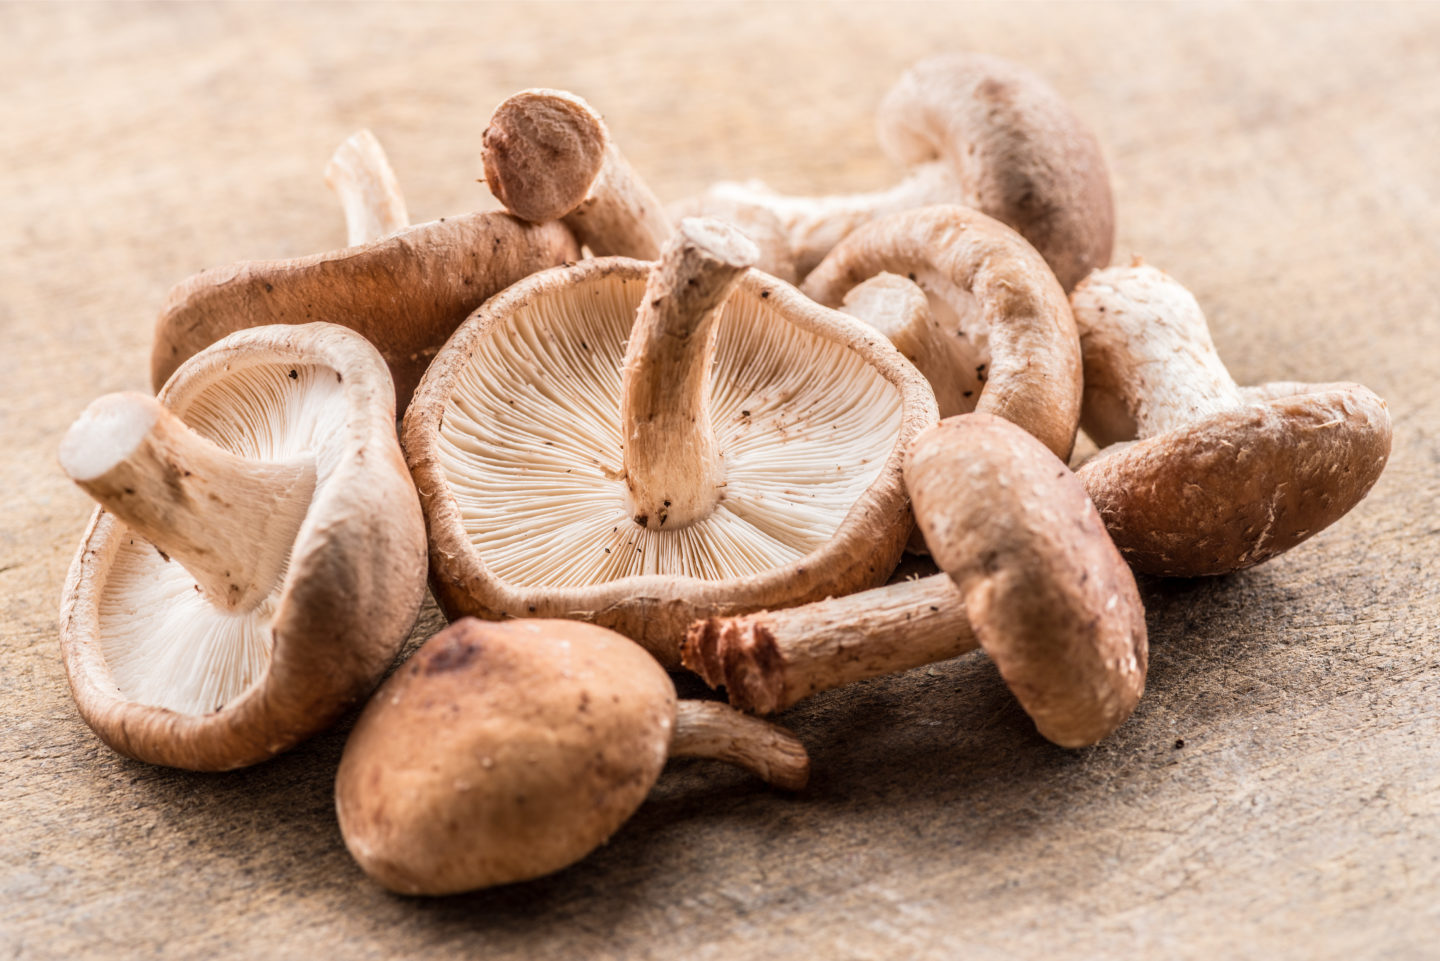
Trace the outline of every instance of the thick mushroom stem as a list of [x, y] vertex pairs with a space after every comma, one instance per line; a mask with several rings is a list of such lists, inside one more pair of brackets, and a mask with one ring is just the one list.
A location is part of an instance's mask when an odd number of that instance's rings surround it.
[[839, 309], [866, 322], [884, 335], [924, 375], [934, 391], [941, 419], [975, 409], [982, 384], [974, 377], [974, 350], [957, 330], [947, 330], [934, 317], [924, 291], [915, 282], [891, 273], [883, 272], [849, 290]]
[[621, 407], [625, 470], [633, 520], [640, 526], [655, 529], [679, 529], [710, 516], [720, 500], [725, 470], [710, 417], [710, 380], [718, 315], [728, 295], [760, 254], [754, 244], [736, 229], [715, 221], [687, 218], [662, 253], [660, 262], [651, 273], [625, 354]]
[[337, 194], [343, 207], [347, 228], [347, 243], [352, 246], [366, 244], [409, 226], [409, 217], [399, 183], [379, 142], [368, 129], [363, 129], [349, 136], [336, 150], [325, 169], [325, 183]]
[[1070, 301], [1081, 340], [1084, 369], [1084, 393], [1081, 426], [1102, 447], [1121, 441], [1147, 438], [1245, 404], [1245, 398], [1220, 359], [1201, 308], [1192, 294], [1162, 271], [1140, 264], [1125, 268], [1110, 268], [1093, 272], [1075, 288]]
[[511, 96], [496, 109], [482, 137], [485, 180], [494, 196], [515, 216], [536, 223], [560, 219], [595, 256], [626, 256], [644, 260], [656, 260], [671, 228], [662, 205], [616, 148], [600, 115], [580, 97], [562, 90], [530, 89]]
[[697, 621], [687, 632], [682, 662], [713, 687], [725, 686], [731, 704], [763, 715], [780, 711], [813, 694], [866, 679], [947, 659], [977, 648], [978, 642], [967, 619], [963, 600], [951, 579], [941, 574], [784, 610]]
[[785, 789], [797, 791], [803, 789], [808, 781], [810, 764], [808, 755], [802, 743], [787, 731], [773, 724], [745, 715], [726, 705], [707, 701], [682, 700], [677, 703], [677, 715], [669, 750], [669, 757], [704, 757], [723, 761], [749, 770], [769, 783]]
[[202, 592], [218, 607], [238, 614], [251, 610], [269, 595], [285, 570], [291, 547], [308, 510], [317, 477], [313, 458], [286, 462], [264, 462], [232, 454], [198, 435], [152, 397], [135, 391], [105, 395], [90, 404], [63, 438], [58, 455], [63, 469], [77, 484], [128, 527], [155, 546], [162, 556], [179, 562], [193, 576]]

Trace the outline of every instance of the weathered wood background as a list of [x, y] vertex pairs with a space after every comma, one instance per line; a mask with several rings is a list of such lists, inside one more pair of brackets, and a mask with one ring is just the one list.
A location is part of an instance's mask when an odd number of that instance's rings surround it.
[[[1282, 6], [585, 6], [0, 6], [0, 657], [0, 957], [974, 958], [1033, 957], [1420, 958], [1440, 951], [1440, 515], [1440, 5]], [[894, 177], [872, 140], [872, 109], [891, 81], [916, 57], [966, 47], [1015, 57], [1043, 73], [1097, 129], [1111, 159], [1121, 221], [1117, 261], [1137, 252], [1191, 286], [1209, 313], [1220, 349], [1240, 381], [1359, 379], [1391, 401], [1395, 455], [1373, 495], [1343, 522], [1287, 556], [1238, 577], [1147, 585], [1153, 654], [1148, 693], [1134, 719], [1100, 747], [1069, 753], [1041, 741], [985, 660], [973, 656], [814, 699], [786, 718], [812, 748], [817, 777], [801, 798], [772, 794], [748, 776], [705, 762], [674, 763], [641, 813], [589, 861], [544, 881], [434, 902], [395, 898], [366, 881], [344, 851], [332, 814], [331, 785], [343, 729], [251, 771], [204, 777], [128, 763], [101, 747], [72, 709], [54, 627], [61, 580], [90, 508], [54, 465], [60, 433], [95, 394], [145, 386], [151, 323], [167, 287], [193, 271], [234, 259], [298, 255], [343, 245], [341, 218], [319, 175], [334, 144], [366, 125], [387, 145], [417, 220], [491, 204], [478, 178], [478, 135], [493, 104], [526, 85], [571, 87], [605, 111], [623, 148], [663, 198], [676, 199], [721, 176], [757, 176], [794, 191], [870, 188]]]

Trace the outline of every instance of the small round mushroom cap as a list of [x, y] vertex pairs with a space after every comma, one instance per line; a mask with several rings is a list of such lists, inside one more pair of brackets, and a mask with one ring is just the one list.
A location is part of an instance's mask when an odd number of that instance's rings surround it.
[[654, 510], [636, 510], [626, 472], [627, 433], [621, 405], [627, 350], [640, 306], [663, 311], [671, 296], [645, 297], [651, 264], [606, 257], [538, 274], [491, 300], [462, 326], [428, 372], [403, 425], [404, 445], [427, 513], [434, 594], [451, 617], [562, 617], [592, 621], [636, 639], [668, 666], [676, 664], [685, 628], [696, 617], [797, 604], [882, 583], [899, 559], [911, 522], [898, 468], [906, 443], [936, 417], [933, 395], [918, 373], [885, 341], [853, 318], [819, 307], [791, 287], [756, 271], [742, 271], [709, 332], [689, 339], [686, 351], [713, 350], [713, 363], [653, 369], [651, 386], [672, 384], [676, 406], [693, 403], [696, 419], [707, 413], [714, 438], [702, 475], [714, 485], [692, 523], [676, 525], [663, 502]]
[[932, 57], [911, 67], [885, 97], [877, 112], [878, 141], [887, 156], [908, 169], [906, 178], [888, 191], [820, 197], [785, 197], [757, 182], [717, 184], [686, 208], [690, 213], [727, 218], [727, 208], [757, 206], [773, 211], [787, 232], [798, 272], [803, 279], [845, 236], [872, 220], [906, 210], [934, 204], [963, 204], [1013, 227], [1038, 250], [1067, 291], [1092, 269], [1109, 263], [1114, 237], [1114, 209], [1107, 169], [1096, 137], [1042, 78], [1014, 62], [987, 55], [963, 53]]
[[971, 629], [1040, 731], [1049, 741], [1072, 747], [1095, 743], [1129, 717], [1143, 691], [1148, 649], [1144, 613], [1134, 578], [1079, 481], [1060, 460], [1026, 433], [1000, 418], [977, 413], [947, 419], [919, 436], [907, 455], [905, 474], [919, 525], [935, 560], [959, 588]]
[[847, 236], [806, 279], [801, 289], [818, 303], [838, 308], [861, 283], [886, 272], [911, 279], [927, 294], [932, 318], [946, 336], [948, 363], [958, 364], [968, 346], [969, 357], [961, 370], [951, 370], [944, 383], [946, 397], [959, 393], [973, 410], [995, 414], [1022, 426], [1063, 459], [1070, 455], [1079, 421], [1082, 391], [1082, 370], [1079, 340], [1067, 299], [1042, 257], [1013, 230], [983, 214], [959, 206], [934, 206], [898, 213], [871, 222]]
[[739, 763], [789, 787], [802, 787], [809, 763], [800, 744], [780, 729], [713, 703], [677, 702], [670, 676], [641, 648], [616, 633], [577, 622], [536, 619], [496, 624], [465, 618], [433, 637], [377, 691], [350, 736], [336, 778], [336, 808], [346, 845], [366, 873], [390, 889], [406, 894], [445, 894], [536, 878], [573, 864], [609, 839], [644, 800], [670, 755], [708, 756]]
[[[143, 394], [104, 400], [68, 434], [60, 456], [70, 474], [113, 506], [96, 510], [67, 578], [61, 609], [61, 646], [72, 691], [86, 723], [112, 748], [137, 760], [197, 770], [224, 770], [259, 762], [327, 726], [377, 682], [407, 636], [424, 594], [425, 556], [423, 518], [394, 433], [394, 389], [382, 358], [362, 336], [333, 324], [254, 328], [233, 334], [182, 364], [155, 403]], [[142, 537], [115, 512], [147, 524], [194, 568]], [[277, 474], [293, 480], [284, 490], [256, 488], [255, 479]], [[162, 495], [151, 499], [127, 477], [139, 476]], [[241, 472], [231, 477], [213, 475], [211, 465]]]
[[1072, 298], [1086, 356], [1086, 428], [1099, 443], [1110, 443], [1077, 471], [1122, 553], [1136, 571], [1163, 576], [1218, 575], [1250, 567], [1287, 550], [1338, 520], [1366, 496], [1384, 469], [1391, 447], [1391, 422], [1385, 402], [1361, 384], [1277, 384], [1238, 388], [1217, 355], [1200, 307], [1184, 287], [1156, 268], [1139, 265], [1096, 272], [1078, 286]]
[[412, 227], [361, 246], [289, 260], [250, 261], [205, 270], [172, 288], [157, 318], [151, 364], [152, 384], [158, 390], [185, 359], [234, 331], [263, 325], [331, 322], [356, 330], [376, 345], [390, 369], [399, 406], [404, 407], [430, 360], [459, 323], [486, 299], [531, 273], [579, 258], [579, 249], [572, 234], [559, 223], [529, 224], [500, 211], [449, 217]]

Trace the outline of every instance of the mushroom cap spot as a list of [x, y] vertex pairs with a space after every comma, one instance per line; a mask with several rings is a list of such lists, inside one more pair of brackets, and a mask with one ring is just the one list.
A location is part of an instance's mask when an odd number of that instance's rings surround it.
[[563, 90], [533, 89], [514, 94], [497, 108], [482, 136], [485, 182], [496, 198], [513, 214], [533, 223], [557, 220], [581, 205], [602, 169], [610, 137], [602, 119], [585, 100]]
[[1222, 574], [1252, 566], [1289, 549], [1339, 519], [1369, 492], [1386, 464], [1391, 446], [1391, 424], [1385, 401], [1358, 384], [1273, 385], [1283, 396], [1275, 396], [1269, 388], [1248, 389], [1251, 403], [1136, 442], [1103, 450], [1078, 471], [1123, 555], [1136, 571], [1154, 575], [1187, 577]]
[[643, 277], [602, 275], [548, 292], [493, 324], [455, 380], [440, 429], [440, 456], [467, 535], [491, 572], [521, 588], [584, 586], [648, 573], [722, 581], [750, 576], [796, 560], [823, 546], [880, 473], [901, 429], [901, 393], [853, 351], [786, 323], [768, 301], [742, 289], [733, 294], [719, 319], [710, 410], [724, 464], [725, 489], [719, 506], [711, 516], [681, 530], [639, 526], [631, 519], [622, 471], [620, 401], [622, 360], [634, 312], [644, 291]]
[[411, 894], [445, 894], [528, 879], [562, 869], [606, 841], [644, 800], [665, 763], [676, 714], [675, 690], [667, 674], [642, 648], [612, 631], [571, 621], [535, 620], [492, 623], [463, 618], [431, 639], [381, 687], [365, 709], [347, 743], [336, 779], [336, 806], [345, 843], [366, 872], [390, 889]]
[[[316, 455], [316, 486], [279, 589], [238, 625], [204, 612], [204, 624], [187, 623], [164, 671], [211, 673], [221, 667], [236, 672], [223, 689], [197, 675], [181, 709], [138, 703], [121, 691], [110, 658], [129, 658], [106, 630], [126, 614], [126, 602], [113, 595], [120, 579], [138, 580], [144, 568], [167, 567], [144, 590], [191, 605], [199, 593], [148, 546], [142, 548], [114, 516], [97, 509], [68, 573], [61, 606], [60, 643], [73, 695], [84, 719], [111, 748], [137, 760], [195, 770], [228, 770], [267, 759], [327, 726], [376, 683], [404, 641], [424, 597], [425, 539], [423, 515], [394, 435], [394, 386], [381, 356], [361, 335], [334, 324], [255, 327], [232, 334], [191, 358], [177, 370], [157, 399], [211, 440], [239, 453], [310, 443]], [[273, 404], [272, 434], [241, 440], [246, 415], [223, 410], [237, 400], [219, 385], [240, 376], [239, 392], [262, 404]], [[323, 413], [297, 401], [329, 397], [338, 410]], [[136, 684], [152, 668], [136, 659]], [[187, 646], [211, 651], [210, 658], [190, 656]], [[135, 644], [164, 644], [152, 636], [135, 638]], [[183, 611], [160, 616], [179, 625]]]
[[978, 413], [949, 418], [919, 436], [907, 455], [905, 474], [919, 525], [936, 562], [959, 587], [975, 634], [1043, 736], [1065, 747], [1083, 746], [1102, 739], [1128, 717], [1143, 691], [1148, 649], [1143, 609], [1133, 575], [1112, 543], [1083, 486], [1063, 463], [1026, 432], [998, 417]]
[[909, 166], [942, 159], [955, 171], [967, 204], [1017, 230], [1042, 254], [1067, 292], [1093, 269], [1108, 264], [1114, 241], [1114, 206], [1106, 165], [1097, 138], [1047, 82], [1019, 64], [994, 56], [968, 53], [934, 56], [911, 67], [885, 97], [877, 113], [877, 133], [881, 147], [893, 161]]

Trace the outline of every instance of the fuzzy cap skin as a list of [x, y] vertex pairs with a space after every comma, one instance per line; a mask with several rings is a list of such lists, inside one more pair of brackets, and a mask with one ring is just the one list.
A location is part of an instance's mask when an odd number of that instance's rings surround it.
[[1060, 458], [1069, 458], [1079, 421], [1082, 392], [1082, 368], [1079, 338], [1066, 296], [1042, 257], [1016, 232], [981, 213], [958, 206], [935, 206], [899, 213], [875, 221], [851, 233], [806, 279], [801, 289], [818, 303], [838, 308], [854, 287], [884, 271], [910, 278], [925, 291], [937, 313], [961, 325], [960, 336], [987, 344], [988, 358], [974, 365], [974, 410], [998, 415], [1026, 429]]
[[1071, 297], [1086, 363], [1084, 427], [1103, 449], [1078, 471], [1121, 551], [1136, 571], [1161, 576], [1219, 575], [1247, 568], [1282, 553], [1338, 520], [1366, 496], [1384, 469], [1391, 447], [1391, 421], [1385, 401], [1360, 384], [1273, 383], [1249, 388], [1238, 388], [1218, 356], [1202, 310], [1189, 291], [1163, 271], [1138, 263], [1094, 272], [1077, 287]]
[[66, 579], [60, 617], [60, 644], [72, 692], [85, 722], [115, 751], [141, 761], [195, 770], [227, 770], [263, 761], [324, 728], [369, 691], [394, 658], [414, 622], [423, 595], [426, 565], [423, 517], [394, 434], [394, 388], [377, 351], [358, 334], [331, 324], [262, 327], [236, 333], [187, 361], [161, 392], [158, 399], [183, 420], [217, 384], [247, 370], [274, 367], [280, 379], [295, 365], [311, 365], [335, 379], [344, 408], [336, 462], [310, 505], [294, 545], [270, 622], [272, 642], [267, 668], [237, 697], [211, 713], [191, 714], [131, 702], [118, 689], [103, 651], [101, 613], [115, 558], [131, 538], [124, 526], [101, 508], [94, 514]]
[[447, 894], [538, 877], [569, 866], [606, 841], [642, 803], [664, 766], [676, 716], [675, 690], [666, 672], [639, 647], [608, 630], [570, 621], [527, 620], [498, 624], [463, 618], [432, 638], [380, 688], [363, 712], [346, 745], [336, 779], [336, 807], [346, 846], [368, 875], [392, 890], [407, 894]]
[[1049, 740], [1066, 748], [1091, 744], [1106, 736], [1130, 715], [1143, 692], [1148, 650], [1144, 613], [1134, 578], [1079, 481], [1066, 466], [1028, 434], [1000, 418], [978, 413], [946, 419], [917, 438], [906, 459], [905, 474], [919, 524], [937, 564], [957, 585], [973, 632], [1040, 731]]
[[[743, 276], [725, 309], [742, 309], [775, 320], [764, 326], [804, 344], [814, 336], [871, 374], [866, 376], [898, 405], [894, 440], [884, 442], [884, 462], [863, 467], [878, 472], [824, 543], [791, 561], [742, 578], [718, 579], [656, 573], [636, 574], [584, 585], [528, 584], [498, 576], [475, 547], [465, 527], [465, 512], [474, 506], [461, 503], [448, 477], [441, 436], [452, 400], [474, 357], [484, 353], [490, 337], [501, 337], [515, 318], [567, 297], [627, 298], [621, 308], [633, 317], [652, 265], [619, 258], [601, 258], [535, 275], [491, 300], [460, 327], [427, 373], [406, 416], [402, 441], [424, 506], [430, 539], [432, 589], [451, 619], [466, 615], [497, 619], [516, 617], [561, 617], [601, 624], [636, 640], [667, 666], [677, 666], [686, 627], [697, 618], [799, 604], [882, 584], [898, 562], [913, 523], [899, 470], [904, 449], [916, 434], [937, 419], [933, 394], [919, 373], [884, 339], [855, 319], [820, 307], [791, 287], [753, 270]], [[571, 307], [532, 338], [553, 354], [563, 344], [583, 348], [587, 357], [601, 354], [579, 329], [566, 333], [559, 320], [578, 314]], [[772, 423], [783, 426], [802, 415], [774, 393], [762, 409], [735, 411], [744, 432]], [[561, 389], [538, 365], [527, 375], [505, 416], [522, 416], [542, 398], [529, 396]], [[514, 443], [508, 434], [464, 441], [501, 450]], [[573, 425], [558, 425], [555, 443], [565, 445]], [[476, 423], [484, 431], [497, 431], [496, 418], [488, 415]], [[622, 539], [632, 523], [623, 514], [614, 521]], [[512, 483], [534, 486], [522, 472]], [[618, 396], [599, 402], [619, 406]], [[576, 463], [576, 470], [593, 469], [588, 463]], [[631, 328], [626, 320], [619, 339]], [[727, 320], [721, 316], [721, 340]], [[609, 373], [618, 388], [619, 374]]]
[[880, 146], [892, 160], [910, 166], [941, 159], [956, 171], [966, 196], [963, 202], [1015, 229], [1042, 255], [1067, 292], [1093, 269], [1109, 263], [1114, 241], [1115, 214], [1107, 168], [1097, 138], [1047, 82], [1027, 68], [1002, 58], [970, 52], [932, 57], [911, 67], [888, 93], [876, 114]]
[[206, 270], [176, 285], [168, 295], [156, 323], [151, 365], [152, 386], [158, 390], [184, 360], [233, 331], [264, 325], [325, 322], [340, 324], [363, 334], [378, 349], [389, 366], [399, 407], [403, 410], [429, 362], [455, 328], [473, 310], [500, 290], [532, 273], [578, 259], [579, 247], [567, 228], [559, 223], [530, 224], [502, 212], [484, 212], [446, 218], [415, 226], [365, 245], [289, 260], [243, 262]]
[[1391, 422], [1385, 401], [1360, 384], [1287, 385], [1286, 396], [1217, 413], [1188, 426], [1134, 442], [1113, 445], [1080, 467], [1078, 473], [1126, 560], [1136, 571], [1159, 576], [1192, 577], [1224, 574], [1251, 567], [1288, 550], [1337, 521], [1366, 496], [1383, 471], [1391, 449]]

